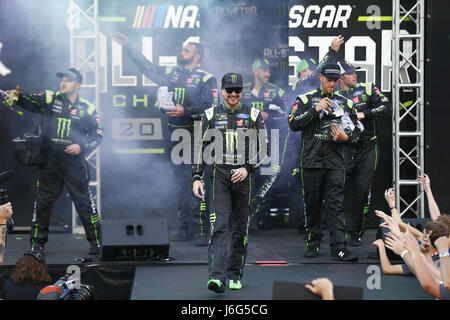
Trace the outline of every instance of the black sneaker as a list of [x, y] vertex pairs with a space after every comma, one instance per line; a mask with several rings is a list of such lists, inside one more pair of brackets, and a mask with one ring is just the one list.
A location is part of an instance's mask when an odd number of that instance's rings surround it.
[[318, 257], [320, 249], [320, 246], [318, 245], [310, 245], [307, 247], [307, 251], [304, 254], [305, 257], [308, 258], [314, 258]]
[[351, 261], [355, 261], [358, 260], [358, 256], [357, 256], [353, 254], [346, 248], [341, 248], [343, 249], [340, 249], [331, 253], [331, 258], [334, 260], [347, 262]]
[[349, 241], [348, 246], [353, 247], [357, 247], [361, 246], [362, 242], [362, 238], [356, 234], [352, 235]]
[[43, 255], [44, 253], [44, 245], [36, 244], [35, 245], [31, 247], [31, 251], [35, 251], [38, 252], [38, 253]]
[[200, 236], [196, 236], [195, 241], [195, 246], [200, 247], [204, 247], [208, 246], [208, 240], [207, 236], [202, 236], [198, 235]]
[[96, 244], [91, 244], [90, 247], [88, 254], [89, 255], [99, 255], [100, 253], [100, 247]]
[[220, 294], [225, 292], [225, 287], [224, 283], [220, 280], [216, 279], [212, 279], [208, 281], [207, 286], [208, 289], [217, 293]]

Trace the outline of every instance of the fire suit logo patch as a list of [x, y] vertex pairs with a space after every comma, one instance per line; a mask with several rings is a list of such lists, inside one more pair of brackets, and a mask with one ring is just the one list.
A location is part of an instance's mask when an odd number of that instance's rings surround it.
[[57, 118], [58, 122], [57, 133], [57, 138], [59, 138], [63, 139], [69, 137], [71, 124], [71, 119], [63, 118]]

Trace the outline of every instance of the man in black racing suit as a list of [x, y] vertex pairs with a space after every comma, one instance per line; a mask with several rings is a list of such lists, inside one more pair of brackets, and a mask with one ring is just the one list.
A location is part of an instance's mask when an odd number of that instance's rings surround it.
[[41, 130], [45, 160], [43, 164], [38, 166], [36, 194], [31, 230], [31, 249], [43, 252], [44, 246], [48, 240], [49, 224], [53, 206], [65, 185], [74, 203], [83, 225], [86, 233], [86, 237], [90, 244], [89, 254], [95, 255], [99, 253], [101, 238], [100, 219], [89, 188], [89, 172], [85, 157], [97, 148], [102, 141], [103, 133], [103, 127], [94, 105], [79, 96], [79, 92], [82, 76], [76, 69], [72, 68], [64, 72], [57, 73], [57, 77], [61, 78], [60, 91], [56, 92], [49, 90], [30, 95], [13, 89], [9, 92], [16, 97], [14, 103], [32, 112], [41, 113], [43, 117]]
[[[318, 257], [322, 235], [320, 213], [323, 197], [327, 205], [329, 214], [331, 257], [336, 260], [345, 261], [353, 261], [358, 258], [349, 251], [346, 246], [345, 216], [343, 207], [344, 195], [344, 181], [345, 170], [342, 149], [344, 143], [353, 143], [358, 139], [360, 131], [352, 101], [335, 93], [340, 73], [340, 66], [334, 63], [327, 63], [321, 67], [319, 78], [321, 82], [320, 88], [299, 96], [293, 106], [289, 119], [290, 128], [294, 131], [302, 130], [302, 148], [299, 167], [301, 172], [303, 191], [303, 196], [305, 203], [305, 240], [307, 248], [304, 257], [313, 258]], [[342, 126], [344, 118], [348, 120], [346, 125]], [[338, 111], [344, 114], [339, 116]]]
[[[175, 106], [169, 110], [159, 109], [166, 115], [170, 134], [177, 129], [183, 129], [188, 130], [191, 136], [191, 150], [193, 150], [193, 124], [195, 119], [200, 119], [204, 110], [218, 104], [219, 94], [215, 76], [199, 68], [199, 64], [204, 56], [204, 47], [199, 43], [191, 42], [185, 45], [178, 58], [178, 66], [161, 68], [148, 61], [145, 57], [129, 44], [128, 38], [116, 31], [111, 38], [122, 45], [125, 53], [143, 74], [161, 87], [166, 85], [168, 92], [173, 92], [173, 102]], [[181, 224], [180, 232], [171, 240], [180, 241], [190, 240], [194, 236], [196, 246], [207, 246], [208, 221], [206, 197], [199, 201], [187, 190], [191, 190], [191, 176], [192, 154], [188, 156], [191, 162], [174, 165], [174, 175], [177, 179], [178, 214]], [[180, 142], [169, 139], [168, 144], [170, 152]], [[209, 181], [203, 181], [208, 186]]]
[[[232, 290], [239, 290], [242, 286], [240, 280], [242, 276], [247, 251], [251, 188], [252, 181], [251, 175], [265, 159], [268, 153], [268, 143], [266, 129], [260, 110], [248, 106], [241, 103], [243, 82], [241, 74], [231, 73], [226, 73], [222, 79], [222, 94], [224, 98], [223, 104], [206, 110], [202, 120], [202, 133], [200, 139], [196, 142], [198, 155], [193, 168], [193, 192], [196, 197], [200, 198], [205, 195], [201, 181], [206, 164], [213, 164], [212, 181], [212, 195], [210, 219], [210, 235], [208, 255], [210, 279], [207, 284], [208, 289], [221, 293], [225, 292], [226, 279], [230, 279], [228, 288]], [[214, 146], [214, 154], [211, 159], [207, 157], [211, 154], [210, 145]], [[230, 252], [228, 252], [229, 244], [227, 240], [229, 232], [231, 236]], [[251, 153], [256, 149], [260, 151]]]

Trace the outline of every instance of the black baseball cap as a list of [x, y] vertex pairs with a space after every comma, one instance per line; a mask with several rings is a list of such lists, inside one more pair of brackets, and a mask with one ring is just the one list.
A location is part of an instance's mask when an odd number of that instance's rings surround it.
[[270, 64], [268, 60], [266, 59], [257, 59], [253, 61], [252, 66], [252, 70], [254, 70], [258, 68], [267, 69], [271, 68], [270, 67]]
[[343, 60], [341, 61], [339, 61], [338, 64], [340, 65], [341, 69], [341, 74], [350, 74], [352, 73], [356, 70], [360, 69], [362, 67], [357, 67], [353, 66], [350, 62]]
[[222, 81], [222, 88], [243, 88], [243, 79], [241, 74], [237, 73], [227, 73], [223, 76]]
[[82, 82], [82, 77], [80, 72], [74, 68], [71, 68], [64, 72], [59, 72], [55, 75], [59, 78], [67, 77], [69, 79], [73, 81], [77, 82], [81, 84]]
[[320, 73], [321, 74], [326, 77], [329, 78], [340, 78], [341, 76], [341, 70], [340, 66], [336, 63], [327, 63], [321, 68]]

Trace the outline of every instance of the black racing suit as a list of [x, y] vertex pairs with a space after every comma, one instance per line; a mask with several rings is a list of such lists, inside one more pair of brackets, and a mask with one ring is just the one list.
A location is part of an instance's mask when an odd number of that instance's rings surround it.
[[[126, 46], [123, 50], [144, 75], [160, 86], [167, 86], [169, 92], [174, 92], [172, 100], [176, 104], [181, 104], [184, 108], [184, 115], [181, 117], [175, 117], [167, 116], [167, 122], [170, 134], [175, 130], [180, 128], [189, 130], [191, 137], [191, 150], [193, 150], [193, 124], [195, 119], [200, 119], [203, 111], [219, 103], [219, 95], [216, 78], [211, 74], [198, 68], [190, 69], [186, 69], [182, 66], [170, 67], [162, 67], [156, 66], [145, 58], [145, 57], [132, 47]], [[181, 224], [181, 229], [192, 234], [197, 237], [206, 237], [208, 225], [207, 220], [207, 205], [206, 201], [200, 201], [192, 195], [191, 188], [191, 175], [192, 155], [189, 155], [190, 163], [183, 163], [179, 165], [173, 165], [174, 175], [177, 179], [178, 209], [178, 214]], [[167, 142], [170, 152], [168, 156], [170, 157], [172, 150], [179, 142], [173, 141], [169, 138]], [[210, 181], [204, 181], [207, 185]]]
[[354, 144], [345, 144], [344, 149], [347, 167], [346, 172], [345, 199], [347, 203], [352, 198], [350, 217], [347, 226], [347, 230], [353, 238], [361, 238], [364, 233], [366, 225], [366, 216], [369, 211], [371, 192], [371, 187], [377, 166], [379, 155], [376, 128], [376, 122], [379, 118], [392, 116], [392, 107], [389, 101], [373, 83], [369, 82], [367, 83], [359, 83], [354, 87], [346, 91], [339, 91], [339, 93], [353, 101], [354, 106], [358, 112], [364, 113], [365, 118], [360, 120], [364, 127], [358, 142]]
[[[87, 239], [91, 244], [99, 246], [101, 240], [100, 219], [89, 188], [89, 173], [85, 158], [101, 143], [103, 135], [103, 127], [94, 105], [80, 96], [73, 105], [61, 92], [46, 91], [30, 95], [20, 92], [17, 104], [30, 111], [41, 113], [43, 117], [41, 130], [42, 130], [45, 158], [45, 163], [39, 166], [37, 174], [38, 178], [35, 203], [31, 229], [31, 247], [43, 246], [48, 241], [49, 223], [53, 206], [65, 185], [74, 203], [85, 230]], [[78, 155], [70, 155], [63, 151], [70, 144], [79, 144], [82, 152]]]
[[[237, 109], [233, 110], [222, 104], [205, 111], [202, 122], [202, 133], [200, 139], [196, 140], [197, 150], [196, 164], [193, 165], [193, 181], [202, 179], [203, 174], [206, 164], [213, 164], [212, 177], [212, 189], [210, 221], [210, 235], [208, 253], [210, 279], [218, 279], [225, 283], [227, 278], [238, 281], [242, 276], [247, 251], [250, 202], [252, 183], [251, 175], [265, 159], [268, 152], [268, 143], [265, 125], [259, 110], [242, 104]], [[244, 166], [247, 170], [248, 175], [245, 180], [235, 183], [230, 182], [233, 171]], [[228, 253], [229, 244], [227, 240], [231, 233], [231, 243], [230, 252]], [[256, 149], [262, 152], [248, 152]], [[211, 135], [216, 136], [211, 143]], [[216, 151], [211, 152], [212, 145]], [[207, 157], [212, 154], [212, 158]]]
[[[268, 82], [263, 84], [257, 95], [254, 91], [254, 86], [253, 82], [249, 82], [244, 85], [242, 99], [242, 103], [249, 106], [268, 113], [268, 119], [266, 122], [269, 138], [271, 141], [274, 130], [278, 130], [279, 139], [275, 142], [278, 144], [279, 155], [278, 153], [278, 163], [271, 163], [273, 171], [273, 175], [262, 175], [259, 171], [253, 176], [254, 180], [254, 185], [251, 203], [251, 218], [261, 225], [267, 226], [268, 222], [267, 218], [270, 211], [270, 203], [269, 205], [270, 196], [274, 191], [275, 184], [279, 184], [279, 177], [284, 155], [284, 142], [289, 130], [286, 122], [287, 116], [285, 96], [285, 91], [273, 84]], [[269, 105], [273, 105], [281, 109], [276, 110]], [[273, 144], [271, 148], [273, 152], [276, 150]], [[274, 162], [275, 160], [272, 156]]]
[[356, 141], [361, 133], [357, 124], [356, 113], [352, 101], [336, 93], [327, 94], [319, 88], [298, 97], [292, 109], [289, 119], [290, 128], [294, 131], [302, 130], [302, 148], [299, 167], [301, 172], [303, 191], [303, 196], [305, 203], [305, 241], [307, 246], [319, 246], [322, 235], [320, 213], [323, 198], [325, 198], [329, 212], [330, 236], [331, 251], [334, 252], [345, 247], [346, 243], [345, 217], [343, 205], [344, 197], [344, 177], [345, 173], [343, 152], [342, 148], [344, 143], [335, 142], [330, 133], [330, 119], [321, 112], [317, 112], [315, 108], [321, 99], [327, 97], [335, 102], [348, 113], [354, 126], [353, 131], [345, 129], [348, 136], [348, 144]]

